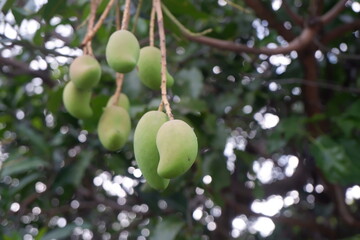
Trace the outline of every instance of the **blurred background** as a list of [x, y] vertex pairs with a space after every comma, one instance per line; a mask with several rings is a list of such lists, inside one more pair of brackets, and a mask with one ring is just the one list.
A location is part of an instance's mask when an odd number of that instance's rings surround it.
[[[175, 84], [169, 91], [169, 97], [175, 118], [184, 120], [195, 129], [199, 144], [199, 153], [194, 165], [186, 174], [171, 181], [167, 191], [158, 192], [148, 187], [134, 158], [133, 147], [133, 130], [143, 114], [158, 107], [161, 98], [160, 92], [147, 89], [139, 80], [136, 71], [126, 74], [122, 90], [131, 101], [132, 134], [124, 148], [116, 152], [107, 151], [100, 144], [96, 131], [98, 120], [108, 99], [115, 91], [115, 73], [108, 65], [105, 58], [105, 48], [110, 34], [115, 31], [115, 4], [92, 40], [94, 54], [102, 66], [101, 82], [93, 91], [91, 104], [95, 114], [88, 120], [77, 120], [68, 114], [62, 105], [62, 92], [68, 77], [69, 65], [75, 57], [82, 55], [81, 43], [86, 33], [90, 9], [89, 1], [6, 0], [0, 3], [0, 240], [83, 239], [137, 239], [191, 240], [204, 239], [344, 239], [351, 240], [360, 239], [360, 139], [360, 29], [360, 2], [356, 0], [267, 0], [228, 1], [224, 0], [164, 0], [168, 70], [174, 76]], [[143, 47], [149, 44], [148, 39], [151, 1], [133, 0], [131, 4], [131, 27]], [[99, 1], [96, 18], [100, 17], [109, 1]], [[207, 29], [213, 30], [205, 35], [197, 34]], [[122, 10], [124, 2], [119, 0], [119, 5]]]

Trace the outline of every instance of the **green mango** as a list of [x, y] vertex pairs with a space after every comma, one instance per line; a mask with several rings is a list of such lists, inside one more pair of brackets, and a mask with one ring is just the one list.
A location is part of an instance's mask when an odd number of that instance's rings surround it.
[[159, 161], [159, 154], [156, 145], [156, 136], [159, 129], [168, 119], [165, 113], [158, 111], [150, 111], [144, 114], [138, 123], [134, 135], [134, 150], [135, 158], [140, 169], [144, 177], [149, 185], [153, 188], [161, 191], [165, 189], [169, 185], [169, 180], [161, 177], [157, 174], [157, 169]]
[[83, 56], [78, 57], [71, 63], [69, 71], [69, 75], [71, 80], [76, 86], [76, 87], [80, 89], [89, 90], [97, 85], [100, 79], [101, 75], [101, 68], [97, 60], [91, 56], [87, 55], [83, 55]]
[[185, 173], [193, 164], [196, 158], [198, 150], [198, 145], [197, 138], [192, 128], [188, 124], [181, 120], [172, 120], [163, 124], [158, 131], [156, 139], [156, 143], [159, 153], [160, 157], [159, 164], [157, 170], [159, 176], [163, 177], [168, 179], [177, 177]]
[[90, 106], [91, 94], [92, 96], [91, 91], [79, 89], [76, 87], [72, 81], [69, 81], [66, 85], [63, 92], [63, 102], [66, 109], [72, 116], [79, 119], [83, 119], [88, 118], [92, 116], [93, 112]]
[[[140, 51], [140, 55], [138, 63], [138, 71], [139, 77], [142, 83], [146, 86], [150, 88], [155, 90], [159, 90], [161, 85], [161, 51], [157, 48], [152, 46], [143, 47]], [[173, 85], [174, 81], [173, 77], [166, 71], [167, 83], [167, 87], [171, 87]]]
[[[118, 103], [114, 105], [122, 107], [128, 111], [130, 106], [130, 103], [128, 98], [125, 94], [121, 93], [119, 97]], [[115, 95], [114, 95], [110, 97], [108, 101], [106, 107], [107, 105], [107, 107], [115, 104], [113, 104], [115, 100]]]
[[107, 149], [113, 151], [121, 149], [126, 143], [130, 133], [131, 127], [131, 121], [128, 112], [124, 108], [117, 106], [112, 105], [105, 108], [100, 118], [98, 125], [98, 133], [99, 139], [103, 146]]
[[139, 58], [140, 46], [138, 41], [134, 34], [126, 30], [118, 30], [111, 35], [107, 44], [106, 49], [106, 58], [109, 65], [112, 68], [117, 72], [122, 73], [127, 73], [131, 71], [135, 68]]

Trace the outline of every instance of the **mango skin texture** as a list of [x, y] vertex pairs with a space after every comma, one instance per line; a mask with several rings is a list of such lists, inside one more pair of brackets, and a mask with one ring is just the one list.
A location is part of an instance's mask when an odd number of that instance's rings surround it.
[[77, 57], [71, 64], [69, 70], [69, 74], [71, 81], [75, 84], [77, 88], [87, 90], [89, 90], [97, 85], [100, 79], [101, 75], [101, 68], [97, 60], [91, 56], [87, 55], [82, 55], [84, 56]]
[[135, 158], [140, 169], [144, 177], [147, 181], [148, 185], [157, 190], [161, 191], [167, 188], [170, 180], [160, 177], [157, 173], [157, 169], [159, 161], [159, 155], [156, 144], [156, 136], [159, 129], [168, 119], [165, 113], [158, 111], [150, 111], [144, 114], [138, 123], [134, 135], [134, 150]]
[[[140, 55], [138, 63], [138, 72], [140, 80], [143, 84], [151, 89], [155, 90], [159, 90], [161, 85], [161, 51], [157, 48], [152, 46], [143, 47], [140, 51]], [[174, 81], [173, 77], [167, 72], [166, 74], [167, 80], [167, 87], [171, 87], [173, 85]]]
[[109, 65], [112, 68], [117, 72], [122, 73], [127, 73], [133, 70], [136, 66], [139, 57], [140, 47], [139, 43], [136, 37], [130, 32], [126, 30], [118, 30], [111, 35], [107, 44], [106, 49], [106, 58]]
[[72, 116], [79, 119], [83, 119], [88, 118], [92, 116], [93, 112], [90, 106], [91, 95], [91, 91], [78, 89], [72, 81], [69, 81], [66, 85], [63, 91], [63, 102], [66, 109]]
[[126, 143], [130, 133], [131, 127], [131, 121], [128, 112], [124, 108], [117, 106], [110, 106], [105, 108], [99, 121], [98, 126], [98, 133], [99, 139], [103, 146], [107, 149], [111, 151], [115, 151], [121, 149]]
[[188, 124], [181, 120], [172, 120], [163, 124], [158, 131], [156, 139], [156, 143], [160, 156], [159, 164], [157, 170], [159, 176], [163, 177], [168, 179], [177, 177], [185, 173], [193, 164], [196, 158], [198, 151], [198, 145], [197, 138], [192, 128]]
[[[119, 100], [117, 104], [114, 105], [122, 107], [128, 111], [130, 106], [130, 103], [128, 98], [125, 94], [121, 93], [119, 97]], [[115, 100], [115, 95], [114, 95], [110, 97], [108, 101], [106, 107], [107, 105], [107, 107], [115, 104], [113, 104]]]

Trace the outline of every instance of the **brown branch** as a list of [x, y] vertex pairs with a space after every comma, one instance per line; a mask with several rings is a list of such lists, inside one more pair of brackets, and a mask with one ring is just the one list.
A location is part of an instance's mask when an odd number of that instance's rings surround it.
[[115, 97], [114, 98], [113, 105], [117, 105], [119, 100], [121, 91], [124, 78], [124, 74], [120, 73], [116, 73], [116, 90], [114, 94]]
[[250, 47], [246, 45], [237, 43], [230, 41], [217, 39], [203, 36], [199, 36], [185, 35], [187, 39], [197, 42], [211, 46], [222, 50], [226, 50], [239, 53], [243, 53], [264, 54], [268, 55], [283, 54], [287, 54], [293, 51], [298, 51], [304, 49], [313, 39], [316, 33], [316, 30], [312, 28], [305, 28], [299, 36], [294, 39], [286, 46], [282, 46], [275, 48], [269, 48], [265, 47], [257, 48]]
[[103, 23], [109, 12], [115, 0], [110, 0], [104, 11], [99, 19], [95, 25], [90, 32], [86, 35], [81, 44], [81, 46], [85, 46], [87, 43], [89, 41], [94, 37], [96, 33], [99, 29]]
[[161, 4], [160, 0], [154, 0], [154, 5], [157, 17], [160, 41], [161, 59], [161, 87], [162, 103], [164, 106], [167, 114], [170, 120], [174, 119], [173, 118], [173, 115], [171, 111], [170, 103], [168, 101], [167, 97], [166, 80], [167, 82], [166, 73], [167, 69], [166, 56], [166, 41], [164, 28], [162, 11]]
[[253, 9], [257, 16], [258, 17], [267, 21], [268, 22], [270, 27], [276, 30], [285, 40], [289, 42], [293, 40], [296, 36], [289, 30], [284, 27], [283, 23], [277, 20], [276, 15], [272, 12], [259, 0], [244, 0], [244, 1], [247, 5]]
[[284, 0], [282, 3], [282, 5], [287, 13], [293, 21], [296, 24], [300, 26], [303, 26], [304, 24], [304, 18], [300, 16], [292, 10], [290, 6], [289, 5], [286, 0]]
[[137, 28], [138, 21], [140, 14], [141, 9], [143, 1], [144, 0], [139, 0], [136, 11], [134, 18], [134, 22], [133, 24], [132, 31], [135, 35], [136, 32], [136, 28]]
[[360, 228], [360, 220], [354, 218], [354, 217], [351, 213], [346, 205], [344, 200], [345, 198], [345, 196], [341, 187], [335, 184], [333, 184], [332, 187], [334, 196], [338, 211], [340, 216], [347, 225], [357, 228]]
[[326, 13], [323, 15], [322, 15], [320, 19], [323, 24], [327, 24], [328, 23], [338, 16], [338, 15], [345, 7], [345, 3], [346, 5], [347, 0], [339, 0], [336, 5], [332, 8]]
[[153, 5], [151, 12], [150, 23], [149, 30], [149, 34], [150, 46], [154, 46], [154, 33], [155, 25], [154, 27], [155, 17], [155, 8]]
[[122, 22], [121, 27], [122, 30], [126, 30], [128, 27], [130, 15], [130, 6], [131, 0], [126, 0], [125, 4], [125, 8], [124, 10]]
[[334, 40], [335, 39], [342, 36], [346, 33], [353, 30], [357, 30], [360, 29], [360, 20], [355, 20], [353, 22], [341, 25], [333, 29], [324, 36], [321, 40], [321, 41], [323, 44], [327, 44]]

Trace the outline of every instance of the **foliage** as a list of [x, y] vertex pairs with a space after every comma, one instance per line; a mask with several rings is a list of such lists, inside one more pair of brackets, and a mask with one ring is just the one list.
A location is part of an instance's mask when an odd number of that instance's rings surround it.
[[[257, 0], [231, 1], [162, 0], [164, 4], [183, 27], [173, 21], [170, 15], [164, 14], [167, 42], [168, 69], [175, 82], [169, 93], [174, 116], [186, 122], [194, 128], [199, 141], [199, 154], [193, 167], [186, 174], [171, 181], [167, 190], [160, 192], [151, 189], [145, 182], [135, 162], [132, 143], [134, 127], [126, 145], [118, 152], [108, 151], [101, 146], [96, 132], [97, 124], [107, 100], [115, 91], [115, 73], [108, 65], [105, 58], [105, 47], [111, 33], [115, 31], [115, 10], [112, 9], [92, 41], [94, 53], [101, 65], [102, 73], [100, 84], [94, 88], [91, 104], [95, 114], [90, 119], [78, 120], [67, 114], [62, 103], [62, 91], [68, 79], [69, 65], [75, 57], [82, 54], [80, 44], [85, 35], [90, 6], [89, 1], [18, 1], [8, 0], [1, 4], [0, 41], [0, 239], [236, 239], [358, 239], [359, 228], [360, 168], [358, 153], [360, 112], [359, 89], [359, 57], [360, 47], [359, 1], [263, 1]], [[161, 100], [160, 91], [149, 90], [140, 83], [136, 70], [125, 76], [123, 91], [131, 99], [130, 116], [135, 127], [143, 113], [157, 108]], [[148, 45], [148, 41], [151, 1], [143, 1], [135, 33], [142, 46]], [[303, 47], [285, 53], [267, 54], [268, 49], [285, 46], [309, 26], [317, 31]], [[322, 16], [334, 8], [340, 9], [331, 20], [321, 25]], [[205, 43], [204, 38], [225, 40], [225, 47]], [[132, 1], [130, 30], [135, 23], [134, 14], [140, 1]], [[209, 28], [213, 31], [205, 36], [188, 35]], [[102, 1], [97, 11], [97, 19], [104, 10], [108, 1]], [[226, 48], [234, 43], [244, 47], [243, 52]], [[255, 53], [250, 49], [265, 49], [263, 53]], [[282, 2], [280, 9], [275, 5]]]

